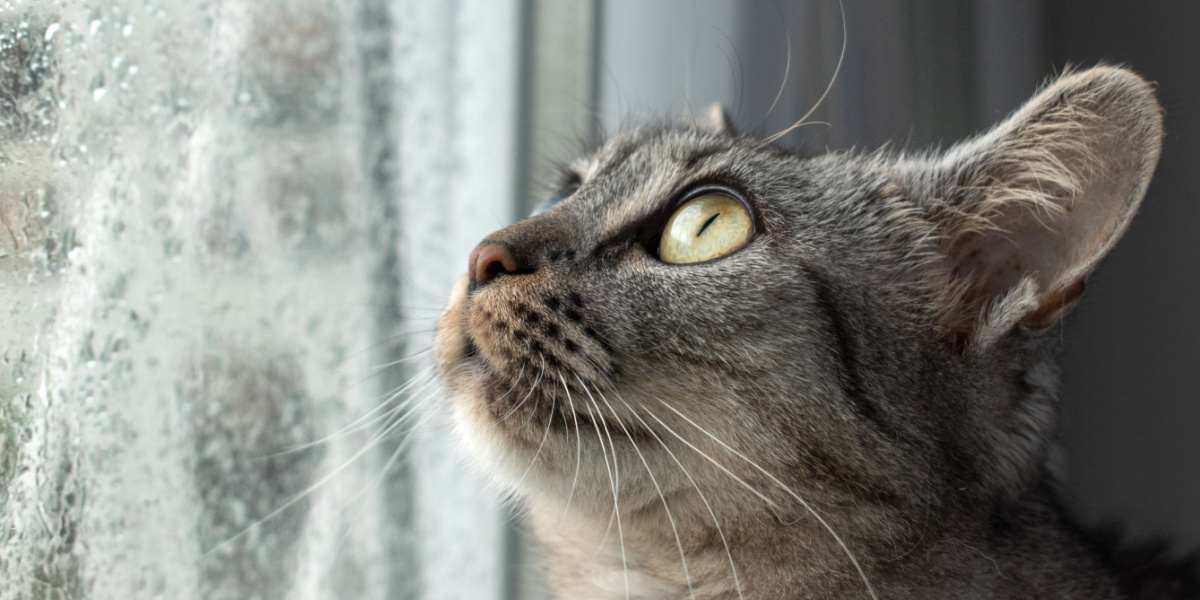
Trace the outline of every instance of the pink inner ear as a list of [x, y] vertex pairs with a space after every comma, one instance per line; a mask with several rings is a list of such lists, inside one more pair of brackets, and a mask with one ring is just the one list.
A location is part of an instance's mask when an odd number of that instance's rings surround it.
[[984, 348], [1021, 323], [1041, 327], [1062, 316], [1080, 295], [1085, 279], [1111, 249], [1130, 223], [1145, 194], [1158, 160], [1162, 138], [1162, 116], [1152, 85], [1128, 70], [1099, 67], [1062, 76], [989, 132], [961, 143], [937, 157], [909, 157], [895, 162], [897, 181], [911, 195], [923, 200], [936, 230], [937, 279], [943, 295], [937, 300], [938, 320], [947, 338], [956, 346]]
[[1053, 205], [1016, 201], [1003, 206], [988, 220], [993, 228], [964, 235], [952, 251], [957, 273], [970, 279], [969, 287], [984, 299], [997, 298], [1011, 290], [1025, 277], [1032, 278], [1040, 295], [1052, 296], [1078, 285], [1109, 251], [1131, 220], [1139, 204], [1143, 182], [1129, 175], [1135, 168], [1127, 168], [1098, 172], [1065, 198], [1052, 198]]

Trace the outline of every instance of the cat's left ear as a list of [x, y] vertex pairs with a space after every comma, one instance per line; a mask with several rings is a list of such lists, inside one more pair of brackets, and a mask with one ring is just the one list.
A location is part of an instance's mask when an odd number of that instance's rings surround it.
[[1053, 325], [1073, 307], [1082, 292], [1086, 278], [1124, 233], [1144, 196], [1157, 163], [1163, 138], [1162, 113], [1152, 85], [1128, 69], [1100, 67], [1061, 76], [989, 133], [957, 145], [909, 180], [930, 201], [941, 239], [947, 289], [944, 318], [947, 331], [960, 346], [985, 349], [1018, 325], [1037, 330]]
[[720, 135], [727, 135], [732, 136], [737, 135], [736, 130], [728, 113], [723, 105], [719, 103], [713, 103], [707, 108], [702, 116], [694, 117], [693, 122], [699, 129]]

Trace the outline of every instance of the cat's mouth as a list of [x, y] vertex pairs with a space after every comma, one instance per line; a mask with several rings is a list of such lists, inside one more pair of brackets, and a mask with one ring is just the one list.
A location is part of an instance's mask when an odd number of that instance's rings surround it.
[[479, 378], [483, 392], [480, 399], [497, 423], [515, 430], [527, 429], [529, 433], [548, 431], [574, 435], [599, 431], [616, 439], [626, 437], [626, 432], [639, 440], [650, 438], [649, 433], [634, 422], [626, 410], [620, 410], [619, 405], [623, 400], [613, 400], [611, 391], [606, 391], [601, 384], [574, 372], [564, 359], [549, 353], [539, 354], [520, 364], [515, 374], [509, 369], [497, 369], [473, 337], [467, 334], [462, 353], [462, 361], [473, 366], [472, 372]]
[[617, 370], [610, 348], [599, 332], [599, 325], [589, 318], [581, 294], [569, 291], [531, 293], [528, 286], [518, 289], [495, 286], [473, 296], [464, 289], [456, 290], [439, 324], [434, 352], [442, 375], [452, 389], [461, 389], [478, 412], [510, 434], [528, 442], [553, 432], [573, 436], [595, 430], [617, 438], [648, 439], [651, 435], [632, 418], [624, 400], [614, 396]]

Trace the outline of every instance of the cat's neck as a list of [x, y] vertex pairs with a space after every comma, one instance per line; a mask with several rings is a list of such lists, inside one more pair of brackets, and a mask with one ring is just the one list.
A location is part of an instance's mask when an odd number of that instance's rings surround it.
[[[854, 590], [866, 590], [862, 578], [844, 550], [819, 523], [801, 520], [783, 528], [767, 511], [714, 515], [702, 504], [680, 494], [666, 499], [672, 513], [669, 519], [661, 504], [623, 513], [619, 529], [614, 517], [558, 511], [557, 505], [533, 503], [528, 522], [542, 550], [551, 587], [562, 598], [590, 600], [669, 600], [778, 600], [782, 598], [856, 597]], [[868, 562], [867, 556], [855, 557]]]
[[[556, 598], [590, 600], [798, 600], [825, 598], [873, 598], [856, 567], [823, 527], [803, 521], [785, 526], [765, 515], [719, 515], [720, 531], [710, 516], [691, 513], [684, 496], [669, 497], [675, 528], [662, 512], [650, 508], [623, 514], [619, 532], [616, 523], [535, 505], [529, 513], [529, 524], [542, 550], [548, 582]], [[1114, 583], [1104, 577], [1071, 582], [1073, 570], [1096, 560], [1060, 517], [1043, 492], [1035, 489], [1023, 500], [992, 516], [1015, 524], [1000, 531], [979, 529], [980, 519], [936, 513], [922, 523], [894, 524], [908, 533], [881, 545], [843, 532], [877, 599], [972, 598], [987, 590], [1005, 597], [1024, 597], [1059, 586], [1089, 586], [1095, 598], [1118, 598]], [[1073, 563], [1053, 559], [1063, 554], [1077, 557]], [[1027, 549], [1041, 548], [1045, 556]], [[1040, 578], [1027, 578], [1032, 571]]]

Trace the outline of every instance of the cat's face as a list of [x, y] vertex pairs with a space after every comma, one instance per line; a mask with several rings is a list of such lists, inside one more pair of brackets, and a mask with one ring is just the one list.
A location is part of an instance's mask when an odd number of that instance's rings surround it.
[[[616, 495], [629, 510], [653, 505], [664, 495], [702, 488], [721, 512], [768, 512], [784, 522], [803, 516], [799, 496], [825, 507], [868, 504], [902, 509], [978, 498], [1019, 482], [1036, 464], [1052, 426], [1053, 377], [1038, 335], [1076, 299], [1080, 282], [1128, 223], [1157, 159], [1159, 117], [1145, 83], [1128, 72], [1099, 68], [1061, 80], [997, 130], [941, 156], [797, 156], [721, 130], [700, 128], [649, 129], [618, 136], [572, 166], [559, 201], [548, 210], [490, 235], [479, 247], [438, 325], [435, 355], [464, 439], [497, 478], [523, 495], [606, 517]], [[1139, 119], [1118, 132], [1101, 118], [1112, 108], [1137, 107]], [[1119, 154], [1119, 165], [1099, 176], [1106, 154]]]
[[[748, 464], [724, 451], [697, 424], [772, 473], [875, 486], [858, 475], [883, 460], [894, 466], [923, 462], [919, 457], [882, 456], [876, 410], [854, 396], [863, 392], [843, 363], [855, 359], [849, 335], [868, 337], [870, 332], [846, 330], [877, 325], [921, 332], [921, 314], [901, 315], [912, 306], [888, 306], [887, 295], [902, 301], [918, 293], [916, 273], [906, 272], [926, 225], [907, 213], [909, 207], [878, 164], [841, 157], [806, 159], [762, 147], [754, 140], [694, 129], [661, 129], [616, 137], [568, 175], [567, 196], [547, 211], [488, 237], [507, 246], [521, 265], [518, 274], [504, 274], [455, 297], [441, 323], [439, 358], [469, 437], [503, 465], [506, 479], [547, 488], [561, 497], [592, 498], [603, 504], [610, 494], [606, 462], [615, 448], [624, 479], [621, 494], [655, 493], [632, 446], [663, 465], [651, 465], [660, 481], [684, 489], [690, 485], [662, 446], [667, 444], [689, 472], [720, 478], [706, 488], [742, 487], [685, 445], [692, 443], [729, 468], [746, 472]], [[669, 218], [696, 196], [725, 198], [734, 203], [693, 244], [727, 221], [748, 224], [749, 242], [718, 258], [675, 265], [659, 254]], [[847, 228], [866, 213], [882, 235], [868, 236]], [[575, 480], [576, 447], [581, 447], [583, 478]], [[743, 476], [768, 492], [758, 472]], [[869, 307], [889, 315], [849, 315]], [[847, 293], [874, 296], [870, 298], [840, 298]], [[540, 447], [537, 464], [525, 472]]]

